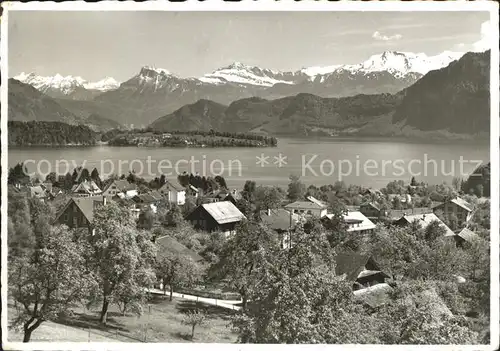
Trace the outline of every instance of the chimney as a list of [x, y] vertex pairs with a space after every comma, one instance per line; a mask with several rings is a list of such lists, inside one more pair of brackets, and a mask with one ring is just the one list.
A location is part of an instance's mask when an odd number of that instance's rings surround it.
[[267, 215], [270, 216], [271, 214], [271, 210], [269, 207], [267, 210]]
[[106, 206], [107, 204], [107, 200], [106, 196], [103, 196], [103, 205]]

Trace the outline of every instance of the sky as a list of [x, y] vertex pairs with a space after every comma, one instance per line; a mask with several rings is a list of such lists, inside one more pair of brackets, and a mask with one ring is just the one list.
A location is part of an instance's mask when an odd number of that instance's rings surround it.
[[359, 63], [386, 50], [418, 52], [434, 55], [446, 51], [486, 51], [488, 12], [158, 12], [99, 12], [87, 11], [76, 12], [10, 11], [8, 22], [9, 77], [24, 72], [34, 72], [45, 77], [56, 74], [80, 76], [89, 81], [96, 81], [108, 76], [122, 82], [137, 74], [142, 66], [147, 65], [165, 69], [182, 77], [198, 77], [235, 62], [283, 71], [294, 71], [304, 67]]

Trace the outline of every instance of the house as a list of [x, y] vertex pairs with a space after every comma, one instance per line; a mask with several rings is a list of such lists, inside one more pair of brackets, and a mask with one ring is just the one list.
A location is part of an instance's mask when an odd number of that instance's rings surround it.
[[369, 287], [363, 288], [353, 291], [354, 296], [354, 300], [372, 309], [372, 310], [377, 308], [390, 302], [391, 298], [391, 293], [393, 289], [389, 284], [385, 283], [380, 283]]
[[159, 192], [163, 196], [167, 198], [170, 203], [174, 203], [178, 205], [184, 205], [186, 197], [186, 189], [176, 180], [167, 180], [164, 185], [160, 187]]
[[87, 228], [91, 229], [95, 209], [99, 206], [106, 205], [108, 199], [104, 196], [91, 196], [87, 197], [72, 197], [67, 203], [57, 214], [53, 224], [63, 224], [71, 228]]
[[353, 283], [353, 290], [357, 290], [380, 284], [385, 283], [389, 276], [381, 270], [376, 261], [370, 255], [364, 255], [350, 251], [337, 253], [335, 257], [335, 271], [337, 276], [344, 276], [344, 279]]
[[426, 214], [433, 213], [432, 208], [428, 207], [423, 207], [421, 208], [411, 208], [403, 210], [388, 210], [386, 211], [386, 215], [389, 219], [393, 221], [397, 220], [406, 215], [421, 215]]
[[72, 190], [72, 196], [86, 197], [93, 196], [101, 195], [102, 191], [101, 190], [93, 180], [89, 181], [86, 180], [82, 182], [73, 186]]
[[236, 205], [238, 196], [236, 190], [234, 190], [231, 192], [225, 189], [223, 189], [213, 194], [203, 197], [202, 200], [203, 203], [210, 203], [222, 201], [229, 201]]
[[157, 207], [161, 202], [163, 198], [158, 191], [151, 191], [151, 192], [134, 196], [132, 200], [136, 205], [136, 210], [145, 211], [151, 209], [155, 214], [157, 211]]
[[[358, 211], [349, 211], [343, 215], [344, 220], [348, 227], [347, 230], [349, 232], [356, 232], [362, 234], [371, 232], [372, 230], [376, 228], [376, 225], [369, 219], [360, 212]], [[327, 214], [326, 217], [330, 219], [333, 219], [333, 214]]]
[[236, 225], [246, 218], [232, 202], [228, 201], [220, 201], [222, 202], [217, 202], [200, 205], [189, 214], [186, 218], [196, 229], [201, 229], [209, 232], [216, 231], [220, 231], [229, 234], [234, 234]]
[[378, 218], [385, 215], [384, 211], [382, 211], [380, 205], [375, 202], [371, 201], [372, 202], [366, 202], [360, 205], [359, 210], [363, 215], [369, 218], [377, 219]]
[[189, 185], [186, 190], [186, 194], [195, 198], [198, 198], [200, 195], [200, 189], [197, 188], [190, 184]]
[[468, 203], [468, 202], [459, 197], [455, 198], [447, 201], [432, 208], [435, 214], [437, 210], [438, 211], [442, 211], [445, 218], [449, 219], [450, 215], [454, 214], [458, 220], [460, 226], [461, 225], [467, 222], [472, 218], [473, 210], [473, 205]]
[[447, 236], [454, 239], [456, 243], [457, 246], [462, 246], [465, 242], [469, 243], [474, 242], [474, 241], [479, 239], [478, 235], [472, 231], [466, 228], [465, 228], [460, 231], [460, 232], [453, 235], [445, 235]]
[[361, 195], [366, 196], [370, 196], [373, 198], [375, 198], [383, 196], [382, 192], [381, 191], [376, 189], [368, 188], [369, 189], [364, 189], [361, 193]]
[[424, 229], [433, 222], [437, 221], [446, 231], [445, 236], [450, 236], [454, 235], [453, 231], [444, 223], [433, 213], [426, 213], [428, 214], [410, 215], [405, 215], [400, 218], [394, 222], [394, 225], [401, 226], [407, 226], [411, 224], [416, 221], [420, 224], [420, 226]]
[[126, 199], [132, 198], [138, 194], [137, 187], [135, 183], [130, 183], [125, 179], [121, 180], [114, 180], [107, 186], [103, 192], [103, 195], [111, 197], [117, 196], [121, 198], [128, 198]]
[[157, 254], [157, 258], [161, 258], [169, 255], [175, 254], [173, 255], [183, 256], [187, 257], [195, 262], [200, 262], [204, 261], [203, 257], [202, 257], [194, 251], [188, 248], [184, 245], [179, 242], [174, 238], [170, 236], [166, 235], [159, 238], [153, 239], [158, 249]]
[[303, 215], [316, 216], [314, 217], [322, 218], [327, 215], [327, 208], [326, 204], [316, 202], [312, 201], [296, 201], [289, 204], [284, 207], [285, 209], [294, 214]]
[[269, 209], [266, 211], [261, 211], [260, 216], [263, 223], [273, 230], [280, 236], [280, 240], [283, 248], [290, 247], [290, 230], [295, 224], [299, 222], [300, 218], [299, 214], [294, 214], [284, 209], [281, 208], [277, 209]]
[[36, 198], [44, 200], [45, 199], [48, 197], [48, 193], [44, 188], [43, 186], [39, 185], [35, 186], [30, 186], [26, 188], [28, 197], [32, 198]]

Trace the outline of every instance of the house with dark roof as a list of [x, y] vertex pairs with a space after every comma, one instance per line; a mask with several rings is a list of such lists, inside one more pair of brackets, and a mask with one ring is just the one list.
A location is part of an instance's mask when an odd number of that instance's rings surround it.
[[186, 189], [175, 179], [173, 180], [166, 180], [165, 184], [160, 187], [159, 192], [162, 196], [166, 197], [170, 203], [174, 203], [178, 205], [184, 205], [186, 198]]
[[236, 227], [242, 220], [246, 218], [232, 202], [228, 201], [220, 201], [222, 202], [217, 202], [200, 205], [189, 214], [186, 218], [196, 229], [200, 229], [208, 232], [219, 231], [226, 233], [228, 235], [234, 233]]
[[456, 216], [460, 225], [461, 225], [467, 222], [472, 218], [473, 210], [473, 205], [469, 203], [460, 197], [456, 197], [432, 208], [435, 214], [438, 211], [442, 211], [444, 217], [448, 219], [452, 214]]
[[85, 197], [102, 195], [102, 191], [101, 190], [93, 180], [87, 181], [89, 180], [86, 180], [82, 182], [73, 186], [72, 190], [72, 196]]
[[454, 234], [452, 230], [442, 221], [433, 213], [426, 213], [428, 214], [414, 215], [405, 215], [393, 223], [395, 225], [404, 227], [416, 222], [420, 225], [422, 229], [424, 229], [433, 222], [438, 222], [441, 227], [445, 229], [445, 236], [453, 236]]
[[284, 207], [286, 210], [294, 214], [309, 216], [313, 216], [321, 218], [327, 215], [327, 205], [323, 203], [314, 201], [296, 201], [289, 204]]
[[107, 186], [103, 192], [103, 195], [112, 197], [117, 196], [121, 198], [129, 199], [134, 197], [134, 196], [138, 195], [137, 187], [135, 183], [130, 183], [125, 179], [121, 180], [114, 180]]
[[87, 228], [91, 230], [91, 226], [94, 216], [94, 211], [100, 206], [106, 205], [106, 204], [109, 199], [103, 196], [92, 196], [88, 197], [74, 197], [70, 198], [65, 206], [59, 211], [52, 224], [63, 224], [71, 228]]
[[409, 215], [420, 215], [433, 213], [432, 208], [428, 207], [423, 207], [419, 208], [410, 208], [403, 210], [396, 210], [392, 209], [386, 211], [386, 217], [390, 220], [394, 221], [399, 219], [404, 216]]
[[298, 214], [294, 214], [282, 208], [276, 209], [269, 209], [265, 211], [260, 211], [260, 218], [263, 223], [279, 235], [282, 248], [290, 248], [290, 230], [299, 222], [301, 218]]
[[157, 258], [160, 259], [165, 256], [172, 255], [183, 256], [193, 260], [195, 262], [201, 262], [205, 259], [198, 254], [194, 251], [188, 248], [172, 237], [167, 235], [155, 239], [155, 243], [158, 249], [157, 254]]
[[470, 243], [475, 241], [479, 239], [479, 236], [474, 232], [467, 228], [463, 228], [459, 233], [455, 233], [452, 235], [446, 235], [449, 237], [454, 239], [457, 246], [463, 246], [465, 242], [466, 243]]
[[370, 202], [366, 202], [362, 203], [359, 207], [359, 211], [365, 216], [370, 219], [377, 219], [385, 214], [378, 203], [371, 201]]
[[385, 283], [389, 276], [383, 272], [376, 261], [371, 256], [359, 254], [360, 253], [346, 251], [344, 252], [337, 253], [335, 257], [335, 271], [337, 276], [344, 276], [344, 279], [353, 283], [353, 290], [357, 290], [380, 284]]

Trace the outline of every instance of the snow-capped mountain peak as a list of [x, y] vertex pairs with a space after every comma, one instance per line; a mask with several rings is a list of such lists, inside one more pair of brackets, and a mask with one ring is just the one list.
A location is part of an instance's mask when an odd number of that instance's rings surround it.
[[353, 73], [357, 73], [368, 74], [378, 72], [388, 72], [396, 77], [401, 78], [413, 73], [424, 75], [430, 71], [444, 67], [453, 61], [459, 59], [464, 53], [458, 52], [446, 51], [440, 54], [433, 56], [428, 56], [424, 53], [419, 53], [392, 51], [386, 51], [382, 53], [370, 56], [366, 61], [356, 64], [337, 65], [322, 67], [312, 67], [304, 68], [299, 71], [309, 76], [312, 81], [318, 75], [323, 75], [338, 72], [347, 71]]
[[113, 90], [117, 89], [120, 85], [120, 83], [113, 78], [111, 77], [105, 77], [105, 78], [99, 81], [95, 82], [91, 82], [84, 84], [85, 88], [93, 90], [106, 91]]
[[116, 89], [120, 84], [112, 78], [107, 77], [97, 82], [89, 82], [79, 76], [63, 76], [58, 73], [53, 76], [42, 76], [38, 75], [33, 72], [29, 73], [23, 72], [13, 78], [30, 85], [43, 92], [47, 92], [49, 90], [60, 91], [63, 95], [68, 95], [74, 92], [78, 88], [82, 88], [94, 90], [105, 91]]
[[240, 62], [233, 62], [232, 64], [225, 66], [214, 71], [199, 78], [202, 82], [217, 85], [229, 82], [238, 84], [262, 86], [270, 87], [278, 83], [293, 84], [293, 82], [283, 79], [286, 73], [244, 64]]

